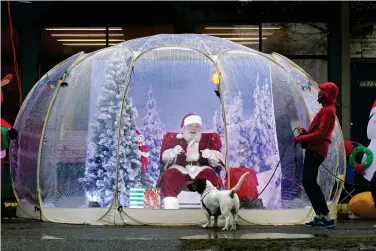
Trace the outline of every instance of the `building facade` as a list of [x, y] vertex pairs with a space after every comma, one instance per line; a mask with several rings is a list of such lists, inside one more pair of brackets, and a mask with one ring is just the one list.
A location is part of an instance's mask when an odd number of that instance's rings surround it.
[[[341, 122], [345, 138], [349, 138], [367, 145], [366, 129], [369, 112], [376, 96], [375, 76], [376, 48], [376, 4], [368, 2], [271, 2], [231, 1], [233, 2], [90, 2], [85, 2], [11, 2], [9, 10], [6, 2], [2, 2], [2, 77], [7, 73], [14, 73], [14, 52], [11, 45], [13, 40], [21, 83], [23, 99], [42, 75], [58, 63], [80, 51], [91, 52], [126, 40], [163, 33], [196, 33], [207, 34], [228, 39], [246, 46], [266, 53], [277, 52], [289, 58], [310, 74], [317, 82], [332, 81], [338, 84], [341, 90], [338, 102], [338, 116]], [[9, 97], [3, 104], [2, 115], [10, 121], [14, 121], [20, 106], [16, 81], [12, 85], [5, 87], [4, 94]], [[13, 28], [13, 37], [10, 36], [10, 23]], [[10, 11], [12, 23], [9, 22], [8, 11]]]

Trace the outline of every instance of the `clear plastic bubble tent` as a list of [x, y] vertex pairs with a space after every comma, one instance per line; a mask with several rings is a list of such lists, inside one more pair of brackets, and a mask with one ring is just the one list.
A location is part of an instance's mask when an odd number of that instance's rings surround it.
[[[281, 225], [301, 224], [311, 219], [314, 214], [301, 183], [304, 151], [292, 143], [293, 131], [298, 125], [308, 128], [310, 122], [322, 106], [317, 102], [318, 85], [305, 71], [284, 56], [275, 53], [265, 54], [224, 39], [199, 34], [184, 34], [172, 35], [162, 34], [127, 41], [89, 54], [79, 53], [67, 59], [46, 73], [30, 92], [24, 102], [14, 125], [19, 132], [19, 138], [12, 143], [10, 151], [11, 173], [14, 190], [18, 201], [17, 216], [61, 223], [82, 224], [179, 226], [201, 224], [206, 221], [199, 194], [183, 189], [178, 196], [179, 210], [165, 210], [162, 190], [156, 183], [163, 174], [165, 165], [160, 158], [165, 133], [182, 133], [181, 122], [185, 114], [194, 113], [202, 118], [202, 133], [217, 134], [222, 142], [221, 152], [225, 157], [225, 163], [216, 173], [222, 185], [220, 189], [228, 189], [230, 182], [225, 182], [240, 167], [238, 174], [252, 169], [254, 175], [243, 184], [244, 189], [257, 188], [258, 201], [249, 197], [241, 198], [241, 207], [238, 219], [239, 224]], [[318, 180], [334, 218], [342, 184], [335, 176], [342, 179], [345, 174], [345, 159], [342, 130], [337, 120], [328, 156], [323, 164], [332, 174], [320, 167]], [[52, 85], [60, 78], [69, 86]], [[162, 179], [170, 184], [176, 181]], [[298, 156], [297, 164], [293, 156]]]

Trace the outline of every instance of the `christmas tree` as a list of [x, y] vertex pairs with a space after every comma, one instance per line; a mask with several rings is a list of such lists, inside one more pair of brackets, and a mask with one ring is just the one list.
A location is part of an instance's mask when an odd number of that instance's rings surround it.
[[126, 98], [122, 115], [122, 127], [120, 133], [120, 139], [118, 140], [118, 133], [123, 94], [124, 94], [127, 74], [129, 68], [127, 64], [127, 54], [119, 52], [114, 55], [114, 60], [108, 63], [105, 69], [105, 80], [101, 88], [93, 118], [89, 125], [91, 131], [88, 145], [86, 167], [84, 181], [84, 186], [90, 201], [97, 202], [103, 207], [108, 206], [114, 198], [114, 194], [116, 174], [117, 148], [118, 142], [120, 142], [119, 163], [119, 183], [118, 187], [120, 203], [124, 206], [128, 206], [128, 188], [140, 186], [141, 172], [140, 152], [138, 148], [138, 137], [136, 133], [136, 129], [135, 122], [137, 118], [137, 112], [130, 98]]
[[[217, 110], [216, 109], [214, 115], [213, 120], [214, 132], [216, 132], [220, 137], [224, 145], [225, 132], [224, 134], [224, 128], [222, 114], [222, 110], [220, 107], [219, 111]], [[223, 149], [225, 149], [224, 147]]]
[[260, 86], [259, 81], [259, 77], [257, 74], [256, 84], [256, 88], [253, 95], [255, 104], [254, 114], [253, 112], [251, 127], [249, 133], [249, 145], [252, 149], [247, 161], [248, 165], [255, 167], [257, 172], [263, 172], [275, 168], [279, 158], [277, 144], [275, 137], [275, 133], [276, 131], [273, 107], [272, 102], [273, 99], [271, 89], [271, 80], [265, 79], [265, 83]]
[[119, 181], [118, 185], [119, 197], [119, 201], [122, 206], [128, 207], [129, 199], [129, 193], [130, 188], [138, 188], [143, 187], [142, 181], [141, 166], [141, 155], [138, 144], [138, 136], [136, 132], [136, 122], [138, 115], [137, 111], [132, 102], [131, 98], [127, 97], [124, 108], [122, 120], [122, 127], [120, 141], [119, 166]]
[[[239, 167], [246, 164], [247, 156], [247, 150], [249, 149], [248, 142], [249, 132], [247, 129], [247, 121], [245, 121], [243, 114], [243, 104], [241, 92], [238, 92], [233, 98], [228, 98], [228, 90], [222, 92], [222, 96], [225, 102], [226, 117], [229, 146], [228, 148], [229, 152], [229, 161], [231, 167]], [[215, 114], [213, 120], [216, 131], [220, 136], [224, 143], [224, 128], [222, 116], [222, 109], [219, 111], [215, 111]]]
[[[220, 107], [219, 111], [217, 110], [215, 111], [213, 119], [214, 132], [215, 132], [219, 135], [222, 142], [222, 147], [221, 151], [224, 155], [226, 153], [225, 138], [224, 127], [222, 115], [222, 110]], [[226, 169], [221, 169], [220, 174], [219, 174], [222, 180], [223, 184], [225, 184], [225, 182], [227, 174]]]
[[160, 175], [160, 171], [159, 167], [160, 163], [160, 152], [162, 144], [162, 138], [165, 132], [165, 127], [159, 118], [155, 99], [154, 99], [152, 90], [150, 85], [150, 89], [148, 93], [148, 100], [146, 105], [147, 111], [146, 115], [143, 120], [143, 128], [141, 129], [142, 133], [145, 137], [145, 143], [149, 151], [148, 166], [148, 172], [153, 180], [153, 185], [154, 187]]
[[227, 103], [225, 107], [226, 111], [227, 124], [228, 124], [227, 128], [228, 132], [229, 148], [229, 158], [231, 167], [239, 167], [247, 162], [246, 161], [247, 135], [242, 135], [240, 134], [242, 130], [246, 126], [245, 121], [243, 115], [243, 104], [242, 97], [239, 91], [232, 99], [227, 99], [232, 101], [231, 103]]
[[[248, 120], [244, 118], [243, 109], [243, 102], [241, 92], [237, 92], [235, 96], [229, 98], [228, 90], [224, 90], [222, 95], [225, 105], [228, 136], [229, 161], [231, 167], [238, 167], [243, 165], [254, 168], [257, 173], [274, 169], [279, 159], [277, 145], [274, 135], [276, 130], [275, 125], [273, 106], [271, 104], [272, 100], [271, 83], [267, 78], [264, 84], [260, 84], [259, 76], [256, 77], [256, 87], [253, 96], [255, 105], [253, 115]], [[222, 117], [222, 108], [214, 113], [213, 122], [216, 130], [224, 143], [224, 129]]]

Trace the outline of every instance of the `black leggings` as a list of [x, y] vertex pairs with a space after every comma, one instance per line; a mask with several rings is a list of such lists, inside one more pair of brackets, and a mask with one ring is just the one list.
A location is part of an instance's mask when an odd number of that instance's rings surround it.
[[318, 170], [321, 164], [325, 159], [323, 156], [316, 154], [310, 150], [307, 149], [305, 153], [304, 165], [303, 172], [303, 186], [309, 199], [316, 214], [317, 215], [321, 214], [326, 215], [330, 212], [327, 206], [325, 198], [320, 187], [317, 182]]

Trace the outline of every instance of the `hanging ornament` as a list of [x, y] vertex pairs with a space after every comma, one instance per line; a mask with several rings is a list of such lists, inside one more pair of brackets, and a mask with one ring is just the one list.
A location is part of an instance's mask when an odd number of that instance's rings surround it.
[[63, 82], [61, 79], [59, 82], [60, 86], [64, 88], [64, 87], [68, 87], [68, 83], [67, 82]]
[[307, 91], [305, 90], [311, 91], [312, 89], [309, 85], [308, 87], [306, 86], [301, 85], [301, 90], [303, 91]]
[[54, 84], [52, 82], [48, 82], [47, 85], [49, 88], [54, 89], [56, 88]]
[[43, 79], [43, 81], [49, 88], [54, 89], [59, 85], [62, 87], [67, 87], [68, 85], [68, 83], [64, 82], [63, 81], [68, 73], [67, 69], [64, 69], [62, 76], [57, 80], [50, 80], [48, 74], [47, 74], [46, 78]]
[[220, 81], [220, 77], [218, 72], [215, 72], [212, 77], [212, 80], [215, 85], [219, 85]]

